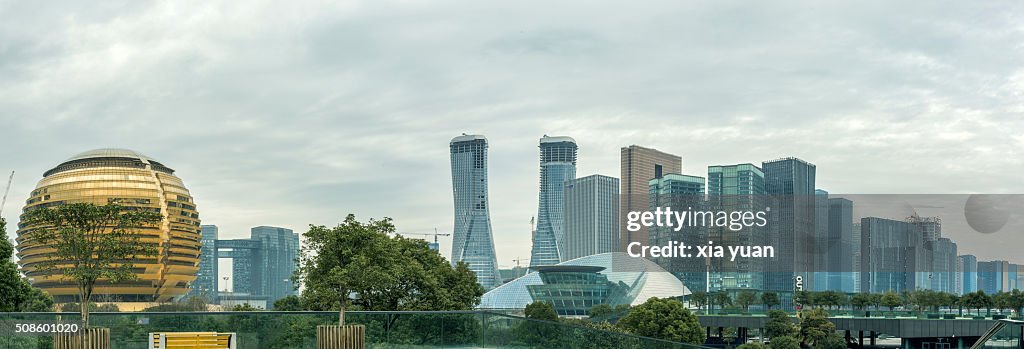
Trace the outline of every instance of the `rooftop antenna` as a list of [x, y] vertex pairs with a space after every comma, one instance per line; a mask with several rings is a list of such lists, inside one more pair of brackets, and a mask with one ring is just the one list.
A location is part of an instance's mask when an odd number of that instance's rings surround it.
[[0, 200], [0, 214], [2, 214], [4, 206], [5, 206], [7, 199], [11, 186], [15, 172], [16, 171], [12, 171], [9, 177], [5, 191], [2, 200]]

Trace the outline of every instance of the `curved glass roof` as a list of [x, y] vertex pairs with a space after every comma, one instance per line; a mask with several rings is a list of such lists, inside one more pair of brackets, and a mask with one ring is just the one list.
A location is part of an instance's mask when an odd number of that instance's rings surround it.
[[132, 158], [150, 161], [152, 158], [132, 150], [116, 148], [101, 148], [84, 152], [76, 155], [64, 161], [66, 162], [93, 158]]
[[[638, 305], [653, 297], [663, 298], [684, 296], [691, 293], [679, 279], [656, 264], [644, 258], [634, 258], [620, 252], [613, 252], [582, 257], [557, 264], [561, 266], [579, 266], [604, 267], [599, 273], [607, 276], [609, 281], [617, 283], [622, 282], [634, 289], [629, 293], [635, 295], [630, 301], [630, 305]], [[480, 305], [476, 308], [485, 309], [522, 309], [534, 301], [530, 295], [527, 286], [543, 284], [538, 272], [534, 271], [491, 290], [482, 296]], [[610, 304], [614, 306], [619, 304]]]

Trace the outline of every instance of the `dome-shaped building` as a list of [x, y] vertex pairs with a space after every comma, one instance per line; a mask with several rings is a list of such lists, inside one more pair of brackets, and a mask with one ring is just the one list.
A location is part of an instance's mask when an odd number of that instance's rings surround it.
[[[110, 302], [166, 302], [184, 295], [189, 291], [189, 283], [195, 279], [198, 268], [201, 244], [200, 220], [191, 196], [181, 180], [174, 174], [174, 170], [151, 158], [130, 150], [120, 149], [98, 149], [79, 154], [46, 171], [27, 201], [23, 211], [73, 203], [89, 203], [103, 205], [114, 202], [131, 209], [148, 209], [159, 213], [164, 217], [159, 225], [137, 229], [142, 241], [159, 245], [159, 255], [150, 257], [142, 257], [132, 262], [138, 276], [136, 280], [112, 283], [99, 280], [94, 289], [95, 300]], [[76, 302], [78, 293], [75, 284], [66, 280], [57, 272], [45, 273], [36, 269], [33, 264], [45, 259], [52, 250], [23, 237], [26, 227], [19, 225], [18, 251], [19, 263], [32, 284], [53, 296], [56, 302]]]

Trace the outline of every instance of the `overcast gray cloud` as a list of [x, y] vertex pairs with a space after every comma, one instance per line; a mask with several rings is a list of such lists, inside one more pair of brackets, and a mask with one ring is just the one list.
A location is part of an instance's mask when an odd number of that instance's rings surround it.
[[[79, 3], [0, 1], [0, 171], [19, 171], [5, 215], [11, 219], [44, 170], [76, 153], [101, 146], [137, 149], [175, 168], [194, 194], [205, 224], [218, 224], [229, 238], [245, 236], [252, 225], [280, 225], [300, 231], [309, 223], [333, 225], [351, 211], [363, 217], [393, 216], [401, 232], [451, 231], [452, 209], [447, 142], [462, 132], [486, 134], [490, 140], [491, 210], [501, 266], [529, 254], [529, 219], [537, 210], [537, 140], [542, 134], [575, 136], [580, 146], [579, 175], [598, 173], [618, 176], [618, 148], [637, 143], [682, 155], [685, 173], [705, 175], [707, 165], [759, 161], [793, 155], [818, 164], [819, 187], [842, 193], [1022, 193], [1024, 135], [1024, 5], [1020, 2], [841, 2], [657, 1], [634, 2], [552, 1], [481, 2], [477, 1], [249, 2], [191, 1]], [[1024, 262], [1012, 248], [960, 238], [961, 251]]]

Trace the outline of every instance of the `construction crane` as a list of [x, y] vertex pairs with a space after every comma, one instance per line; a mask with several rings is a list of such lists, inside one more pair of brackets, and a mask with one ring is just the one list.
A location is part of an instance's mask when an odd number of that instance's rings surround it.
[[15, 171], [12, 171], [9, 177], [6, 188], [3, 196], [1, 201], [0, 199], [0, 215], [2, 215], [3, 210], [6, 203], [9, 192], [12, 184]]
[[438, 237], [443, 236], [447, 237], [452, 235], [449, 233], [438, 233], [435, 227], [434, 233], [400, 233], [400, 235], [418, 235], [426, 237], [429, 236], [433, 236], [433, 242], [434, 243], [430, 244], [431, 249], [438, 250], [439, 252], [439, 246]]
[[520, 265], [521, 262], [527, 262], [530, 260], [528, 259], [523, 259], [518, 257], [515, 259], [513, 259], [513, 262], [516, 263], [514, 270], [515, 276], [517, 278], [523, 276], [519, 274], [522, 269]]

